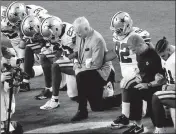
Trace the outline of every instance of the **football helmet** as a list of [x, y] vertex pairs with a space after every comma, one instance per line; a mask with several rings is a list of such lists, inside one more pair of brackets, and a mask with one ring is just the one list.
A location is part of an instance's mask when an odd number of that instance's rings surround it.
[[48, 17], [43, 20], [41, 25], [40, 32], [43, 37], [45, 40], [49, 40], [53, 42], [58, 42], [60, 38], [58, 37], [61, 35], [62, 29], [63, 24], [62, 26], [62, 20], [60, 18], [53, 16], [49, 17]]
[[26, 7], [24, 3], [18, 2], [16, 1], [12, 3], [7, 7], [6, 16], [10, 23], [15, 26], [19, 26], [21, 22], [27, 15]]
[[132, 27], [133, 23], [133, 22], [129, 14], [125, 12], [120, 11], [118, 12], [112, 17], [110, 26], [110, 30], [114, 32], [119, 36], [121, 36], [125, 35], [129, 33]]
[[21, 31], [24, 36], [24, 38], [35, 38], [36, 34], [40, 34], [40, 29], [41, 21], [37, 18], [39, 17], [33, 16], [29, 16], [29, 15], [27, 16], [22, 20], [21, 25]]
[[12, 26], [6, 18], [6, 13], [7, 7], [5, 6], [1, 6], [1, 32], [4, 32], [2, 33], [6, 32], [10, 32], [10, 34], [13, 30], [13, 27]]
[[6, 18], [6, 11], [7, 7], [5, 6], [1, 6], [1, 20], [4, 18]]

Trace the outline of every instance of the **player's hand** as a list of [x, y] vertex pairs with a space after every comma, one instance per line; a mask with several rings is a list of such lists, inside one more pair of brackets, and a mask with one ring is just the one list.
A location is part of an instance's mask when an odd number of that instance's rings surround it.
[[1, 82], [4, 82], [6, 80], [11, 79], [11, 74], [10, 76], [11, 72], [3, 72], [5, 73], [1, 73]]
[[73, 69], [74, 70], [78, 69], [76, 68], [81, 68], [81, 66], [77, 61], [75, 64], [74, 62]]
[[168, 85], [166, 84], [162, 86], [162, 91], [171, 91], [175, 90], [175, 84]]
[[142, 82], [142, 78], [141, 78], [140, 74], [136, 74], [135, 79], [135, 80], [137, 83], [141, 83]]
[[155, 75], [155, 82], [156, 80], [158, 84], [162, 84], [166, 83], [166, 80], [162, 74], [158, 73]]
[[135, 86], [133, 87], [139, 89], [140, 90], [144, 89], [148, 89], [148, 87], [147, 83], [140, 83]]

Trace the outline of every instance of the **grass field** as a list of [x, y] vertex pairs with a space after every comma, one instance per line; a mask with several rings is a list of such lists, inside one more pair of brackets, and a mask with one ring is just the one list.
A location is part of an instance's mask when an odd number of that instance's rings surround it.
[[[161, 38], [165, 35], [171, 44], [175, 45], [175, 1], [27, 1], [23, 3], [39, 5], [47, 9], [49, 13], [55, 15], [59, 17], [64, 21], [72, 23], [76, 17], [85, 16], [89, 21], [93, 28], [101, 33], [105, 39], [108, 47], [108, 49], [112, 49], [113, 45], [111, 32], [109, 29], [111, 17], [118, 11], [122, 10], [128, 12], [131, 16], [133, 20], [135, 26], [139, 27], [146, 30], [151, 34], [152, 40], [154, 44]], [[120, 133], [125, 129], [119, 130], [113, 130], [107, 127], [113, 119], [115, 119], [121, 112], [120, 108], [116, 108], [103, 112], [89, 112], [89, 117], [87, 120], [75, 123], [70, 123], [70, 119], [75, 113], [77, 109], [77, 103], [70, 100], [67, 96], [66, 92], [60, 92], [60, 99], [61, 105], [59, 108], [49, 111], [42, 111], [38, 108], [46, 102], [46, 100], [38, 101], [34, 99], [34, 96], [40, 92], [40, 88], [44, 87], [43, 76], [31, 79], [31, 83], [32, 91], [24, 93], [19, 93], [16, 97], [16, 112], [13, 117], [14, 120], [20, 121], [23, 126], [25, 132], [32, 133], [62, 133], [66, 132], [95, 133]], [[116, 73], [116, 93], [120, 93], [119, 86], [119, 82], [121, 78], [120, 68], [118, 62], [118, 60], [114, 60], [113, 63]], [[148, 118], [144, 120], [144, 125], [150, 127], [150, 132], [154, 131], [150, 120]], [[8, 2], [2, 1], [2, 5], [6, 5], [10, 3]], [[168, 132], [173, 132], [172, 128], [168, 126]]]

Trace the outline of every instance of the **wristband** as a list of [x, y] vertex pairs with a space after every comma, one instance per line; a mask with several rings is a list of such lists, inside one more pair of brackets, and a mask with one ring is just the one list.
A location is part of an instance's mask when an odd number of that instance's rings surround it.
[[149, 83], [147, 84], [148, 88], [151, 88], [153, 86], [151, 85], [153, 84]]

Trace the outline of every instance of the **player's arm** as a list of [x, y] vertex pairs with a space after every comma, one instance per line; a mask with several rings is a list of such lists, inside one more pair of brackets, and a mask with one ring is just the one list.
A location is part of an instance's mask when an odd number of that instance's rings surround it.
[[116, 53], [114, 49], [110, 50], [105, 53], [104, 59], [104, 62], [106, 62], [114, 60], [116, 57], [117, 59], [117, 57]]
[[69, 55], [68, 56], [68, 57], [70, 60], [76, 58], [78, 58], [78, 52], [74, 52]]

